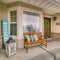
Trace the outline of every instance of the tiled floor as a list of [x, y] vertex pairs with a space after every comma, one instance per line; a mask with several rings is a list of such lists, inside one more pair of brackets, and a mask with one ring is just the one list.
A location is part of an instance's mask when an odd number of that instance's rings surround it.
[[[31, 46], [33, 47], [29, 47], [29, 49], [28, 53], [26, 53], [25, 49], [21, 49], [17, 50], [17, 51], [16, 55], [14, 55], [9, 58], [6, 56], [5, 51], [2, 51], [0, 54], [0, 60], [29, 60], [29, 59], [39, 55], [44, 53], [47, 52], [38, 46]], [[48, 42], [48, 46], [47, 49], [44, 45], [43, 47], [49, 51], [57, 48], [60, 48], [60, 42], [50, 42], [49, 44]]]

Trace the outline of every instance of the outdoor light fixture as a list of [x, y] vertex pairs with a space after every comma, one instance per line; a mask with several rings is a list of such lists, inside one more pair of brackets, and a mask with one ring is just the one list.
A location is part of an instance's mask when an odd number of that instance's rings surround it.
[[54, 15], [53, 20], [56, 21], [57, 17], [55, 16]]

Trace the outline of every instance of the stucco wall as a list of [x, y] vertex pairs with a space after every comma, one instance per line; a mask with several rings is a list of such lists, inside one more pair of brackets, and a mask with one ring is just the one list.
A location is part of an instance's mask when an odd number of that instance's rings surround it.
[[[52, 16], [55, 17], [53, 16], [57, 17], [56, 21], [55, 22], [52, 18], [52, 34], [51, 35], [54, 39], [55, 40], [60, 41], [60, 18], [60, 14], [56, 14]], [[58, 23], [59, 25], [55, 24]]]
[[52, 32], [55, 33], [60, 33], [60, 25], [57, 25], [55, 24], [60, 22], [60, 14], [55, 14], [54, 16], [58, 17], [57, 18], [55, 22], [52, 18]]
[[1, 19], [3, 18], [7, 18], [8, 14], [7, 16], [7, 6], [4, 4], [0, 3], [0, 35], [1, 33]]
[[0, 35], [1, 33], [1, 3], [0, 5]]
[[[23, 48], [24, 46], [23, 31], [22, 20], [22, 17], [23, 11], [27, 11], [36, 13], [40, 14], [40, 25], [39, 23], [40, 27], [40, 31], [43, 33], [44, 28], [43, 24], [44, 26], [43, 21], [43, 12], [42, 11], [38, 11], [33, 9], [20, 6], [14, 6], [16, 7], [12, 7], [8, 8], [8, 17], [10, 22], [10, 16], [9, 11], [13, 10], [17, 10], [17, 36], [12, 36], [15, 40], [16, 38], [17, 44], [18, 49], [19, 48]], [[10, 30], [10, 29], [9, 28], [9, 30]]]
[[0, 20], [1, 18], [1, 3], [0, 5]]
[[2, 4], [1, 5], [1, 18], [7, 18], [8, 14], [7, 13], [7, 6]]

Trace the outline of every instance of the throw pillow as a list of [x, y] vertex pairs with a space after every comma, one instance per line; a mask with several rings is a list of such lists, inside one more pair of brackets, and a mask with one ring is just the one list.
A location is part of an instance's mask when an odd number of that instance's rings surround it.
[[34, 36], [33, 35], [29, 35], [30, 39], [31, 42], [35, 41]]
[[30, 40], [29, 35], [25, 35], [25, 36], [30, 43]]
[[38, 39], [38, 36], [36, 35], [34, 35], [35, 41], [39, 40]]

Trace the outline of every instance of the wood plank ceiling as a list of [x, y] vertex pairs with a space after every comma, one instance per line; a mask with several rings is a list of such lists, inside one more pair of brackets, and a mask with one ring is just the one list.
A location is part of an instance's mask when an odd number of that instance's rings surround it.
[[51, 15], [56, 13], [60, 13], [60, 0], [2, 0], [0, 1], [7, 4], [19, 1], [29, 4], [34, 5], [32, 6], [36, 6], [42, 8], [42, 9], [44, 12], [45, 13]]

